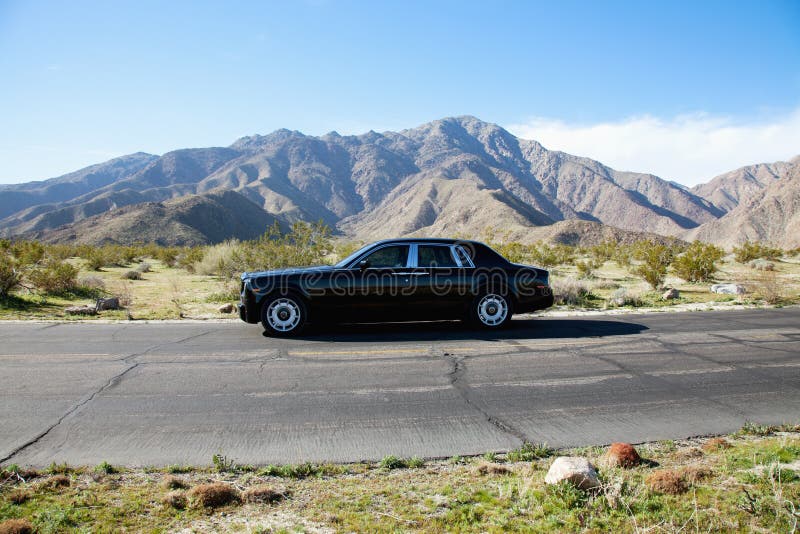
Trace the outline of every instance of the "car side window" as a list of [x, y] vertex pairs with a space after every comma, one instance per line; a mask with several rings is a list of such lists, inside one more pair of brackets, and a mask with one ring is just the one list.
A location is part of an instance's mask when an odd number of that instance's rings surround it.
[[461, 263], [463, 267], [472, 267], [472, 261], [464, 249], [460, 246], [456, 246], [455, 249]]
[[409, 245], [400, 245], [398, 246], [389, 246], [381, 248], [365, 257], [364, 260], [368, 260], [370, 268], [397, 268], [406, 266], [409, 250]]
[[457, 267], [457, 263], [453, 257], [449, 246], [421, 245], [418, 248], [418, 267]]

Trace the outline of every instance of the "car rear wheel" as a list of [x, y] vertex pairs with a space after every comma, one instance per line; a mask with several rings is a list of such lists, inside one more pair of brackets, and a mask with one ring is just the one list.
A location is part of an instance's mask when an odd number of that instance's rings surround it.
[[307, 307], [303, 300], [295, 295], [277, 295], [267, 299], [262, 307], [261, 320], [263, 326], [267, 334], [272, 336], [281, 337], [289, 336], [297, 334], [303, 329], [307, 321], [308, 315]]
[[479, 295], [474, 299], [470, 309], [470, 319], [473, 324], [482, 328], [495, 329], [503, 327], [510, 321], [512, 314], [512, 310], [510, 300], [505, 296], [501, 294], [492, 292], [487, 292]]

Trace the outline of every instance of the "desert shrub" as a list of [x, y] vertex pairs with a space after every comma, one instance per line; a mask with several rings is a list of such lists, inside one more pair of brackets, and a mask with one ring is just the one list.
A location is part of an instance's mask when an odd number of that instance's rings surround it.
[[508, 467], [500, 464], [495, 463], [483, 462], [478, 466], [476, 470], [478, 474], [483, 475], [502, 475], [511, 474], [512, 470]]
[[188, 482], [184, 479], [175, 475], [169, 474], [162, 479], [161, 486], [166, 489], [185, 489], [189, 486]]
[[215, 275], [224, 278], [232, 278], [239, 270], [239, 266], [234, 263], [235, 261], [234, 256], [242, 244], [237, 240], [229, 240], [222, 243], [208, 247], [205, 251], [201, 259], [197, 261], [193, 264], [193, 268], [196, 273], [206, 275]]
[[654, 289], [660, 288], [663, 284], [666, 277], [668, 267], [672, 261], [674, 254], [674, 248], [663, 244], [650, 241], [640, 241], [634, 246], [633, 253], [633, 257], [641, 262], [632, 268], [632, 273], [642, 278]]
[[545, 458], [552, 455], [552, 449], [545, 444], [538, 444], [526, 442], [521, 447], [512, 450], [507, 453], [507, 460], [510, 462], [532, 461], [536, 459]]
[[615, 249], [612, 255], [612, 259], [619, 267], [624, 268], [628, 268], [632, 265], [633, 250], [633, 246], [625, 244], [626, 245], [620, 244]]
[[100, 276], [91, 275], [78, 278], [77, 283], [78, 287], [79, 287], [91, 290], [101, 290], [105, 289], [105, 282]]
[[387, 469], [394, 469], [403, 468], [407, 467], [407, 462], [405, 459], [392, 455], [383, 457], [379, 464], [381, 467]]
[[760, 258], [772, 260], [777, 260], [783, 255], [783, 250], [760, 243], [747, 241], [740, 246], [733, 248], [734, 257], [737, 262], [742, 263], [746, 263], [752, 260]]
[[136, 268], [137, 271], [141, 273], [147, 273], [151, 272], [152, 267], [150, 263], [145, 262], [141, 262]]
[[19, 287], [22, 280], [22, 276], [15, 259], [8, 254], [4, 253], [0, 253], [0, 298], [5, 298], [14, 290]]
[[142, 280], [142, 273], [136, 270], [129, 270], [122, 274], [121, 278], [129, 280]]
[[546, 268], [561, 265], [568, 265], [573, 263], [575, 259], [575, 248], [567, 245], [559, 244], [551, 245], [543, 242], [539, 242], [528, 247], [528, 256], [533, 263]]
[[617, 306], [628, 306], [639, 307], [644, 305], [644, 300], [640, 294], [629, 290], [625, 288], [619, 288], [614, 291], [609, 299], [610, 304]]
[[614, 259], [618, 251], [619, 245], [616, 241], [607, 240], [590, 247], [589, 247], [588, 251], [593, 260], [600, 263], [600, 265], [605, 262]]
[[690, 282], [702, 282], [710, 280], [717, 271], [717, 262], [723, 258], [725, 254], [722, 249], [714, 245], [695, 241], [680, 255], [672, 261], [672, 266], [678, 276], [683, 279]]
[[185, 492], [181, 491], [171, 491], [165, 495], [162, 499], [162, 504], [169, 507], [173, 508], [177, 510], [183, 510], [188, 505], [187, 498]]
[[101, 249], [90, 249], [82, 256], [87, 262], [86, 269], [97, 271], [102, 268], [111, 264], [109, 259]]
[[753, 269], [763, 271], [775, 271], [775, 264], [771, 262], [761, 259], [755, 259], [748, 262], [748, 266]]
[[191, 273], [195, 273], [195, 264], [203, 260], [205, 252], [204, 247], [185, 247], [177, 256], [175, 262], [177, 266], [186, 270]]
[[34, 286], [41, 292], [51, 294], [62, 294], [73, 290], [78, 287], [77, 277], [79, 270], [71, 264], [64, 262], [50, 260], [45, 263], [30, 270], [27, 277]]
[[774, 270], [772, 271], [759, 271], [751, 276], [751, 280], [749, 284], [754, 294], [768, 304], [778, 304], [783, 300], [784, 296], [785, 287]]
[[9, 250], [11, 255], [15, 257], [19, 265], [24, 266], [37, 264], [44, 260], [46, 253], [46, 249], [41, 243], [34, 241], [20, 241], [10, 245]]
[[165, 265], [169, 267], [174, 267], [176, 263], [178, 257], [180, 253], [179, 249], [175, 247], [159, 247], [155, 253], [155, 257]]
[[240, 501], [240, 494], [238, 490], [229, 484], [220, 482], [201, 484], [192, 488], [189, 492], [189, 496], [194, 503], [204, 507], [217, 507]]
[[602, 266], [602, 260], [595, 258], [591, 258], [585, 261], [581, 260], [574, 262], [577, 269], [579, 276], [583, 278], [591, 278], [593, 275], [595, 270]]
[[678, 495], [684, 493], [688, 490], [688, 485], [682, 473], [677, 471], [663, 469], [652, 472], [646, 479], [646, 483], [651, 490], [660, 493], [674, 495]]
[[0, 521], [0, 534], [33, 534], [35, 531], [34, 526], [26, 519], [8, 519], [6, 520]]
[[564, 305], [583, 306], [587, 306], [591, 304], [591, 300], [594, 296], [589, 286], [577, 280], [570, 278], [565, 279], [557, 279], [552, 282], [552, 288], [556, 304]]
[[282, 499], [286, 496], [284, 493], [269, 486], [265, 485], [259, 485], [246, 489], [242, 496], [244, 501], [249, 503], [268, 504]]

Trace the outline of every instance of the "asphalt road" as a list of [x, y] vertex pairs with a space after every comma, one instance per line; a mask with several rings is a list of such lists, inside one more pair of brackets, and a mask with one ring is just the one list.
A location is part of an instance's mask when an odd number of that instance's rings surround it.
[[498, 333], [475, 333], [456, 323], [358, 326], [312, 331], [300, 339], [280, 340], [263, 337], [260, 326], [241, 323], [136, 324], [0, 324], [0, 458], [3, 463], [46, 465], [52, 461], [91, 465], [104, 461], [127, 465], [209, 464], [214, 453], [222, 453], [238, 462], [255, 464], [378, 459], [386, 455], [437, 457], [509, 450], [527, 441], [569, 446], [668, 439], [734, 431], [746, 420], [768, 423], [800, 422], [800, 309], [763, 310], [612, 316], [585, 318], [516, 318], [508, 330]]

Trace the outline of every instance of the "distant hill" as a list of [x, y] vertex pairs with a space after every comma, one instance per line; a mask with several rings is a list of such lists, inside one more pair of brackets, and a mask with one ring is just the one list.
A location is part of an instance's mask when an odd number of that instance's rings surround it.
[[800, 247], [800, 165], [796, 157], [791, 167], [779, 177], [766, 184], [764, 187], [755, 189], [739, 201], [738, 205], [721, 218], [707, 223], [686, 233], [686, 238], [712, 242], [729, 248], [748, 240], [768, 242], [785, 249], [792, 249]]
[[[649, 174], [616, 171], [594, 160], [547, 149], [537, 142], [520, 139], [496, 125], [468, 116], [441, 119], [403, 131], [342, 136], [334, 132], [318, 137], [287, 130], [241, 138], [228, 147], [182, 149], [159, 156], [133, 154], [50, 180], [0, 188], [0, 236], [36, 235], [46, 239], [89, 239], [80, 232], [89, 232], [92, 220], [112, 221], [117, 217], [166, 217], [159, 209], [174, 209], [179, 198], [233, 191], [272, 217], [287, 224], [297, 220], [323, 221], [342, 235], [362, 239], [407, 235], [447, 235], [480, 236], [488, 228], [499, 228], [523, 237], [540, 227], [571, 220], [593, 222], [628, 231], [681, 237], [695, 234], [700, 225], [709, 225], [782, 178], [798, 161], [753, 166], [722, 175], [708, 184], [689, 189]], [[232, 219], [223, 227], [245, 232], [247, 224]], [[214, 239], [212, 232], [201, 232], [204, 238], [187, 232], [186, 239]], [[121, 225], [111, 238], [123, 240]], [[232, 210], [229, 217], [243, 219], [243, 214]], [[200, 214], [189, 227], [196, 229]], [[220, 212], [209, 211], [209, 220]]]
[[220, 242], [231, 238], [254, 239], [260, 236], [277, 220], [284, 231], [288, 229], [286, 225], [234, 191], [224, 191], [219, 193], [186, 196], [160, 203], [148, 202], [117, 208], [52, 230], [30, 233], [23, 237], [54, 243], [120, 244], [125, 245], [152, 242], [162, 245], [200, 245]]

